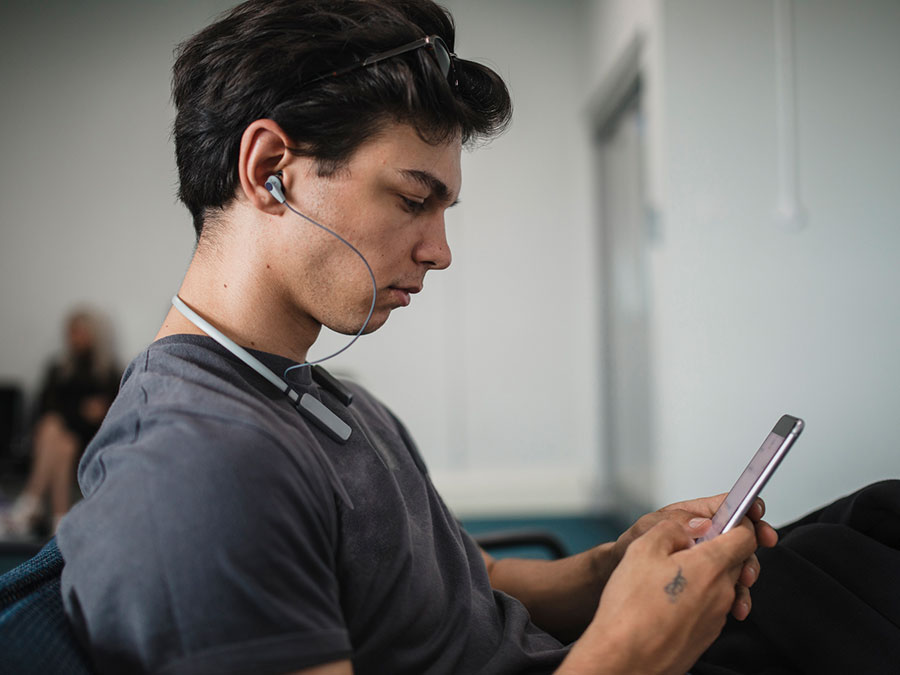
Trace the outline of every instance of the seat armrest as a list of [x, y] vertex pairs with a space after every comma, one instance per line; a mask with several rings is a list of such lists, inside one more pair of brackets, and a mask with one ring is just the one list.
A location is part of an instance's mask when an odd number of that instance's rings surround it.
[[548, 530], [533, 528], [526, 528], [477, 534], [473, 538], [480, 547], [488, 552], [505, 549], [529, 547], [541, 548], [549, 553], [552, 559], [565, 558], [568, 554], [565, 546], [560, 538]]

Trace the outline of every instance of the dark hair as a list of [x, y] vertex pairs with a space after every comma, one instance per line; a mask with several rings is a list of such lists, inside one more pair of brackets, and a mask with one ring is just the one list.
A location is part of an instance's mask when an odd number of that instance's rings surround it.
[[448, 12], [430, 0], [248, 0], [179, 46], [173, 72], [173, 97], [177, 111], [173, 133], [180, 184], [179, 195], [192, 214], [198, 240], [209, 209], [225, 207], [235, 195], [238, 182], [237, 165], [241, 135], [255, 119], [269, 118], [280, 124], [295, 145], [290, 151], [316, 159], [320, 175], [329, 175], [342, 167], [361, 144], [392, 121], [411, 124], [425, 141], [438, 144], [460, 134], [464, 143], [496, 135], [506, 127], [511, 115], [511, 100], [502, 79], [487, 67], [460, 58], [454, 61], [459, 86], [453, 87], [441, 73], [431, 55], [420, 49], [336, 76], [317, 79], [320, 75], [428, 35], [439, 35], [453, 52], [455, 27]]

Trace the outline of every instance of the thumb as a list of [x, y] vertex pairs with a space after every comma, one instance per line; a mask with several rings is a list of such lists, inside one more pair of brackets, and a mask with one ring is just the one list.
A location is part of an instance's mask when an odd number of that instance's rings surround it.
[[722, 568], [729, 568], [741, 565], [753, 554], [757, 547], [756, 537], [748, 521], [741, 525], [700, 545], [711, 545], [709, 553], [718, 558]]

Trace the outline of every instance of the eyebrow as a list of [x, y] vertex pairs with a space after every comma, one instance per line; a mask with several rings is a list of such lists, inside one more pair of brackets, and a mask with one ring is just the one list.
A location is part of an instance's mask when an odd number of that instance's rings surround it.
[[[405, 177], [413, 180], [427, 188], [441, 201], [445, 202], [449, 201], [450, 195], [450, 191], [446, 184], [435, 176], [427, 171], [412, 169], [399, 169], [398, 172]], [[460, 201], [456, 198], [450, 206], [456, 205]]]

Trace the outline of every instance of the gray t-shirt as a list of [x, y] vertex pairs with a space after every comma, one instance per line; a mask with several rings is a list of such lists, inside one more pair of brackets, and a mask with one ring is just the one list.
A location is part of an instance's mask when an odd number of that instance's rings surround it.
[[[349, 407], [313, 381], [308, 368], [292, 371], [295, 390], [314, 395], [353, 429], [348, 443], [339, 444], [306, 420], [281, 392], [209, 338], [179, 335], [155, 342], [128, 367], [117, 399], [78, 468], [84, 498], [63, 521], [57, 539], [66, 564], [61, 583], [66, 612], [102, 673], [280, 673], [350, 657], [357, 673], [542, 673], [554, 670], [567, 649], [531, 623], [521, 603], [491, 589], [478, 547], [462, 530], [437, 493], [405, 428], [386, 408], [357, 386]], [[257, 351], [255, 355], [279, 375], [292, 361]]]

